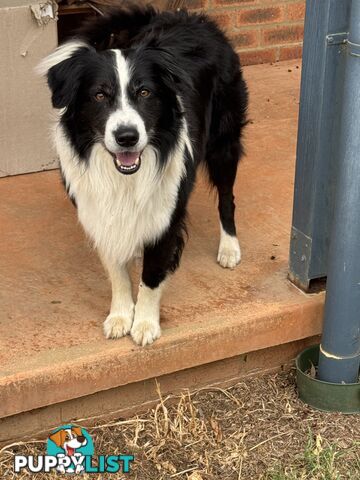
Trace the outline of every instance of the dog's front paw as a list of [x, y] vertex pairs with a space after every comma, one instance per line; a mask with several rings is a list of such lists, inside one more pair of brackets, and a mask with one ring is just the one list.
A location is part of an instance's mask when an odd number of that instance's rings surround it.
[[134, 311], [134, 306], [128, 313], [118, 313], [114, 312], [109, 314], [105, 321], [103, 326], [104, 330], [105, 337], [109, 339], [112, 338], [119, 338], [126, 335], [130, 332], [133, 321]]
[[155, 340], [161, 336], [161, 330], [159, 322], [159, 318], [136, 318], [136, 315], [131, 331], [131, 335], [135, 343], [139, 345], [146, 346], [144, 345], [152, 344]]
[[83, 465], [77, 465], [76, 468], [75, 473], [78, 474], [82, 473], [85, 470]]
[[217, 260], [220, 265], [225, 268], [233, 268], [240, 262], [241, 258], [241, 252], [239, 243], [237, 238], [238, 237], [234, 236], [227, 235], [222, 238], [220, 242]]

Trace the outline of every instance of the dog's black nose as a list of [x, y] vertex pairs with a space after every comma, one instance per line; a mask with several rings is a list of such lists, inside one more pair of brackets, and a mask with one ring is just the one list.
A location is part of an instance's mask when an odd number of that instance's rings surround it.
[[117, 130], [116, 131], [114, 135], [117, 143], [121, 146], [124, 147], [132, 147], [136, 145], [139, 139], [139, 134], [135, 127], [122, 127]]
[[84, 443], [85, 441], [85, 437], [81, 435], [76, 437], [78, 438], [77, 439], [80, 443]]

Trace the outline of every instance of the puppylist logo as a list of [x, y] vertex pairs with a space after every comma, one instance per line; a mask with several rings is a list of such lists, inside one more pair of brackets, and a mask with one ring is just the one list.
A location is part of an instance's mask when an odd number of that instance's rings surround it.
[[49, 436], [47, 442], [46, 455], [28, 456], [16, 455], [14, 458], [14, 473], [20, 473], [27, 471], [33, 473], [43, 472], [48, 473], [54, 470], [62, 474], [97, 473], [116, 473], [120, 472], [125, 474], [130, 473], [131, 462], [135, 461], [133, 455], [104, 455], [94, 456], [94, 447], [92, 439], [88, 432], [84, 428], [72, 425], [64, 425], [53, 431]]

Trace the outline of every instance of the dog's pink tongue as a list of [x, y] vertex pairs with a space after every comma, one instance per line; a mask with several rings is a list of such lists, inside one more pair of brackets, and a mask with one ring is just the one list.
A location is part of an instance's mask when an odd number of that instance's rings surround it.
[[137, 160], [139, 157], [139, 153], [137, 152], [124, 152], [120, 153], [117, 153], [116, 156], [117, 162], [118, 162], [125, 166], [129, 166], [134, 165]]
[[71, 447], [68, 446], [67, 449], [67, 455], [70, 456], [74, 455], [75, 449]]

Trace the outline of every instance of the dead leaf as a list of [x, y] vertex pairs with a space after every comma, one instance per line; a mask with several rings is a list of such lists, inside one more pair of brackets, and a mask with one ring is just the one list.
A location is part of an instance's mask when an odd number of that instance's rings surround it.
[[221, 442], [223, 438], [222, 430], [220, 425], [218, 421], [213, 417], [210, 418], [210, 423], [211, 427], [215, 434], [216, 440], [217, 442]]
[[316, 368], [311, 362], [310, 374], [311, 378], [316, 378]]
[[199, 472], [195, 471], [193, 472], [192, 472], [190, 476], [189, 475], [188, 480], [203, 480], [203, 478], [200, 474]]
[[163, 461], [165, 462], [161, 462], [161, 465], [164, 470], [172, 474], [178, 473], [177, 472], [177, 470], [175, 466], [169, 461]]

